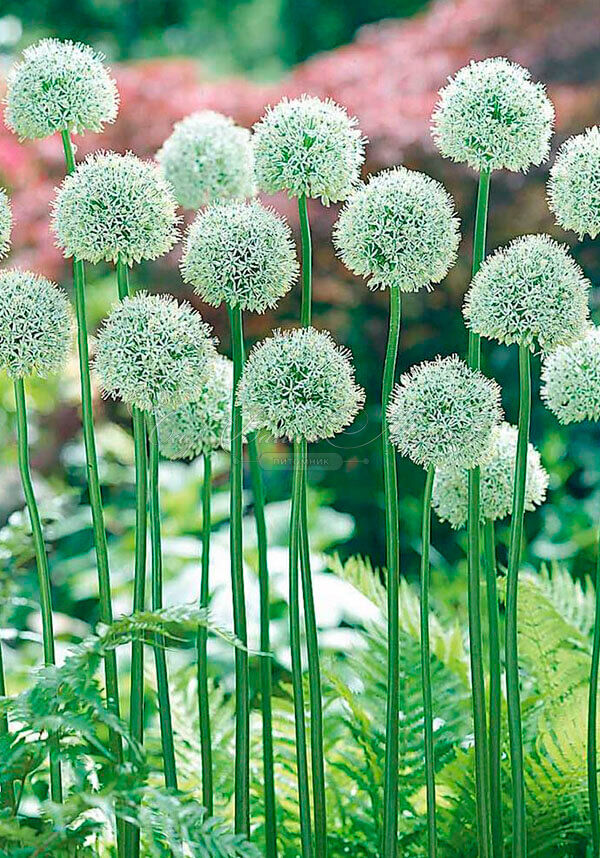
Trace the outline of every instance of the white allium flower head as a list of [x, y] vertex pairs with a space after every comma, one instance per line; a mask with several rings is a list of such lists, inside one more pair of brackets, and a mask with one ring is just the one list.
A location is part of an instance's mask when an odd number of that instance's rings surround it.
[[53, 205], [52, 225], [59, 246], [63, 248], [65, 255], [95, 263], [102, 261], [116, 262], [120, 256], [129, 265], [142, 260], [154, 259], [170, 251], [178, 239], [176, 204], [172, 191], [157, 164], [142, 160], [130, 153], [99, 152], [91, 155], [71, 174], [64, 179]]
[[242, 408], [249, 425], [267, 429], [277, 438], [292, 440], [305, 439], [310, 442], [334, 436], [352, 423], [364, 403], [364, 391], [356, 384], [350, 352], [337, 346], [329, 333], [316, 331], [313, 327], [283, 331], [276, 331], [274, 335], [255, 346], [248, 358], [238, 389], [238, 403]]
[[[491, 445], [491, 457], [481, 465], [481, 520], [500, 521], [512, 512], [515, 466], [518, 432], [517, 428], [504, 422], [492, 428]], [[448, 521], [455, 530], [466, 525], [468, 512], [468, 469], [451, 466], [441, 466], [436, 470], [434, 482], [432, 504], [441, 521]], [[548, 475], [541, 463], [539, 452], [529, 443], [528, 450], [525, 495], [525, 510], [531, 511], [544, 502], [548, 483]]]
[[116, 304], [98, 334], [95, 367], [106, 395], [147, 411], [163, 407], [175, 408], [184, 402], [197, 398], [210, 374], [215, 357], [215, 342], [210, 333], [210, 328], [189, 304], [177, 302], [173, 297], [166, 295], [149, 295], [141, 292]]
[[0, 187], [0, 259], [8, 253], [10, 245], [10, 239], [12, 228], [12, 214], [9, 200], [5, 191]]
[[562, 228], [576, 232], [581, 240], [586, 233], [595, 238], [600, 232], [600, 128], [596, 126], [587, 129], [584, 133], [568, 138], [560, 148], [555, 162], [551, 170], [548, 185], [548, 200], [550, 208]]
[[231, 361], [223, 356], [217, 355], [210, 372], [198, 396], [194, 399], [184, 403], [177, 408], [161, 408], [156, 411], [160, 449], [163, 456], [170, 459], [190, 459], [220, 449], [228, 449], [230, 445], [231, 427], [231, 412], [233, 389], [233, 366]]
[[59, 287], [40, 275], [16, 269], [1, 269], [0, 274], [0, 369], [6, 371], [10, 378], [15, 379], [33, 375], [44, 377], [59, 372], [67, 361], [72, 342], [73, 317], [67, 296]]
[[468, 327], [475, 333], [508, 345], [515, 343], [534, 349], [537, 343], [544, 353], [581, 337], [589, 324], [588, 293], [590, 285], [579, 266], [569, 254], [567, 247], [542, 234], [520, 237], [492, 254], [483, 263], [473, 280], [466, 296], [463, 311]]
[[600, 420], [600, 329], [592, 326], [582, 338], [566, 346], [559, 347], [546, 358], [542, 368], [542, 381], [541, 396], [547, 406], [551, 410], [561, 423], [566, 424], [587, 420], [596, 421]]
[[455, 355], [416, 365], [404, 374], [394, 389], [388, 409], [390, 440], [401, 453], [425, 468], [452, 465], [456, 467], [471, 468], [478, 466], [490, 456], [491, 432], [501, 419], [500, 388], [495, 382], [485, 377], [480, 371], [471, 369]]
[[87, 130], [99, 132], [105, 123], [113, 122], [117, 114], [119, 97], [116, 85], [103, 62], [104, 57], [87, 45], [54, 39], [43, 39], [25, 50], [21, 61], [15, 64], [9, 73], [7, 81], [5, 120], [7, 126], [22, 139], [36, 139], [48, 137], [58, 131], [68, 130], [80, 134]]
[[193, 284], [198, 295], [209, 305], [218, 306], [223, 302], [242, 309], [261, 313], [275, 306], [279, 299], [289, 291], [299, 273], [292, 233], [287, 223], [277, 214], [257, 201], [216, 203], [207, 207], [197, 215], [186, 236], [181, 264], [181, 273], [185, 282]]
[[529, 70], [500, 57], [471, 63], [459, 70], [439, 94], [439, 100], [432, 117], [432, 136], [442, 155], [460, 163], [465, 163], [477, 171], [490, 171], [502, 169], [525, 171], [532, 165], [539, 165], [547, 158], [554, 119], [554, 109], [542, 84], [533, 82]]
[[400, 167], [372, 176], [368, 183], [355, 192], [343, 209], [334, 231], [334, 243], [341, 258], [353, 273], [367, 277], [369, 288], [396, 286], [402, 291], [411, 292], [441, 281], [455, 262], [457, 249], [460, 241], [459, 221], [455, 214], [453, 201], [441, 184], [423, 173]]
[[284, 99], [272, 108], [268, 108], [264, 116], [254, 127], [255, 170], [259, 188], [269, 194], [284, 191], [291, 197], [320, 198], [325, 205], [347, 199], [358, 183], [363, 162], [365, 141], [357, 127], [357, 120], [348, 116], [345, 108], [328, 99], [324, 101], [307, 95], [293, 100]]
[[173, 131], [156, 156], [166, 178], [173, 188], [177, 200], [184, 208], [195, 209], [219, 199], [242, 199], [254, 196], [256, 191], [254, 179], [254, 154], [249, 130], [236, 125], [231, 118], [210, 110], [204, 110], [193, 114], [176, 123]]

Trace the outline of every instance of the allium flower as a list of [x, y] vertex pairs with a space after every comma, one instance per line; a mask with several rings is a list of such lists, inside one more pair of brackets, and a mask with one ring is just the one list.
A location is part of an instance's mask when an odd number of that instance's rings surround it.
[[305, 95], [292, 101], [285, 98], [274, 107], [268, 109], [265, 115], [254, 127], [255, 168], [258, 185], [265, 193], [287, 192], [290, 197], [306, 196], [312, 198], [320, 198], [325, 205], [347, 199], [359, 181], [361, 167], [364, 160], [364, 140], [358, 128], [356, 118], [350, 118], [343, 107], [330, 100], [323, 101], [315, 97]]
[[103, 62], [104, 57], [86, 45], [54, 39], [44, 39], [24, 51], [22, 60], [13, 66], [8, 76], [7, 85], [5, 119], [6, 125], [22, 139], [35, 139], [47, 137], [58, 131], [68, 130], [78, 134], [88, 130], [99, 132], [105, 123], [114, 121], [118, 108], [118, 91]]
[[0, 273], [0, 369], [5, 370], [10, 377], [16, 379], [35, 374], [44, 377], [60, 371], [66, 362], [72, 342], [72, 315], [69, 302], [65, 293], [46, 278], [30, 272], [13, 269], [2, 269]]
[[238, 390], [238, 400], [250, 425], [268, 429], [276, 438], [286, 437], [290, 440], [305, 439], [310, 442], [331, 437], [352, 423], [364, 403], [364, 391], [356, 384], [350, 353], [336, 345], [329, 333], [316, 331], [313, 327], [277, 332], [253, 348], [247, 361]]
[[592, 326], [582, 338], [569, 345], [560, 347], [550, 354], [543, 364], [541, 396], [547, 406], [555, 415], [561, 423], [566, 424], [587, 420], [600, 421], [600, 329]]
[[270, 307], [274, 307], [280, 298], [288, 292], [297, 276], [298, 266], [291, 230], [285, 221], [274, 212], [256, 201], [213, 204], [198, 214], [186, 237], [181, 266], [182, 276], [185, 282], [192, 283], [203, 301], [215, 307], [224, 302], [242, 309], [261, 313]]
[[231, 430], [230, 426], [233, 384], [233, 367], [231, 361], [221, 355], [217, 355], [211, 370], [198, 396], [194, 400], [184, 403], [175, 409], [161, 408], [156, 411], [160, 449], [163, 456], [170, 459], [190, 459], [216, 450], [229, 448]]
[[146, 259], [154, 259], [168, 252], [178, 239], [176, 205], [172, 193], [157, 164], [144, 161], [129, 153], [124, 155], [111, 152], [100, 152], [91, 155], [70, 175], [65, 178], [53, 205], [53, 227], [58, 243], [67, 257], [72, 256], [93, 263], [103, 261], [116, 262], [120, 256], [128, 265]]
[[[509, 515], [512, 509], [514, 482], [514, 474], [518, 433], [517, 428], [505, 422], [491, 430], [491, 458], [481, 465], [481, 520], [499, 520]], [[468, 513], [468, 470], [451, 466], [441, 466], [436, 471], [433, 490], [433, 505], [441, 521], [448, 521], [455, 530], [466, 525]], [[548, 475], [541, 463], [539, 452], [529, 443], [528, 450], [525, 495], [525, 510], [532, 511], [545, 500], [548, 483]]]
[[417, 365], [403, 375], [394, 390], [388, 409], [390, 439], [401, 453], [425, 468], [451, 465], [462, 468], [474, 468], [490, 457], [491, 432], [502, 416], [499, 386], [480, 372], [469, 367], [455, 355]]
[[588, 295], [590, 284], [566, 247], [556, 242], [546, 235], [539, 234], [520, 237], [487, 258], [474, 278], [465, 300], [463, 312], [471, 331], [506, 344], [516, 343], [534, 349], [537, 342], [543, 351], [548, 352], [560, 345], [569, 343], [581, 336], [589, 324]]
[[432, 136], [442, 155], [458, 162], [464, 162], [477, 171], [491, 171], [505, 168], [512, 171], [526, 171], [532, 164], [537, 165], [547, 159], [554, 118], [554, 110], [542, 84], [533, 82], [528, 70], [503, 58], [490, 58], [480, 62], [472, 62], [458, 72], [440, 92], [440, 97], [432, 117]]
[[12, 213], [8, 197], [5, 191], [0, 188], [0, 258], [4, 257], [8, 252], [10, 245], [10, 238], [12, 227]]
[[193, 114], [176, 123], [173, 131], [156, 156], [166, 178], [173, 188], [177, 200], [184, 208], [197, 209], [206, 204], [221, 199], [242, 199], [255, 195], [254, 170], [254, 157], [250, 133], [247, 129], [235, 125], [231, 118], [210, 110], [205, 110]]
[[425, 174], [400, 167], [383, 172], [371, 178], [367, 184], [355, 192], [342, 211], [334, 231], [334, 242], [340, 256], [348, 268], [355, 273], [368, 277], [370, 288], [396, 286], [406, 292], [416, 291], [442, 280], [455, 261], [460, 238], [458, 219], [455, 215], [453, 201], [441, 184]]
[[115, 306], [98, 334], [95, 368], [101, 380], [104, 393], [143, 410], [151, 410], [162, 407], [176, 408], [182, 403], [198, 397], [209, 376], [216, 354], [209, 326], [204, 323], [198, 313], [187, 303], [178, 304], [174, 298], [165, 295], [157, 296], [138, 293], [134, 297], [126, 298]]
[[600, 232], [600, 127], [594, 126], [583, 133], [568, 139], [560, 148], [555, 162], [551, 170], [548, 185], [548, 198], [549, 206], [561, 228], [575, 231], [581, 239], [587, 233], [594, 239]]

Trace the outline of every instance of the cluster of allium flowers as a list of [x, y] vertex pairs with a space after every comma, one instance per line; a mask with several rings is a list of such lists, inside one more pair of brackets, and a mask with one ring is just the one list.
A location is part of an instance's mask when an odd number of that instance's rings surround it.
[[569, 345], [560, 347], [548, 356], [543, 365], [541, 396], [547, 406], [555, 415], [561, 423], [566, 424], [587, 420], [600, 421], [600, 329], [592, 326], [582, 338]]
[[355, 273], [369, 278], [369, 288], [396, 286], [405, 292], [415, 291], [441, 281], [455, 261], [460, 238], [458, 219], [455, 215], [453, 201], [441, 184], [425, 174], [400, 167], [376, 175], [363, 187], [355, 192], [342, 211], [334, 231], [334, 243], [340, 256], [348, 268]]
[[400, 382], [395, 388], [388, 409], [390, 440], [401, 453], [425, 468], [451, 465], [463, 468], [474, 468], [490, 456], [491, 432], [502, 416], [499, 386], [480, 372], [469, 367], [455, 355], [447, 358], [441, 358], [415, 366], [401, 377]]
[[479, 334], [506, 344], [516, 343], [534, 349], [537, 342], [545, 353], [581, 337], [589, 324], [588, 293], [590, 284], [573, 258], [569, 255], [567, 247], [556, 242], [546, 235], [539, 234], [520, 237], [487, 258], [474, 278], [466, 296], [463, 312], [469, 328]]
[[184, 208], [197, 209], [206, 204], [221, 199], [241, 199], [251, 197], [255, 194], [254, 169], [254, 156], [250, 133], [247, 129], [235, 125], [231, 118], [210, 110], [205, 110], [193, 114], [176, 123], [173, 131], [156, 156], [166, 178], [173, 188], [176, 199]]
[[581, 239], [587, 233], [594, 239], [600, 232], [600, 128], [594, 126], [583, 133], [568, 139], [561, 147], [551, 171], [548, 186], [548, 199], [550, 208], [554, 214], [559, 225], [565, 229], [575, 231]]
[[[480, 502], [481, 520], [499, 520], [509, 515], [512, 509], [518, 430], [505, 422], [491, 430], [491, 457], [481, 465], [481, 495]], [[438, 467], [435, 476], [432, 503], [441, 521], [448, 521], [455, 530], [466, 525], [468, 513], [468, 470], [450, 465]], [[525, 495], [525, 510], [532, 511], [545, 500], [548, 483], [548, 475], [541, 463], [539, 452], [529, 443], [528, 450]]]
[[528, 70], [503, 58], [490, 58], [480, 62], [472, 62], [458, 72], [440, 92], [440, 97], [432, 117], [432, 135], [442, 155], [460, 163], [466, 163], [477, 171], [491, 171], [505, 168], [512, 171], [526, 171], [532, 164], [537, 165], [547, 159], [554, 118], [554, 109], [546, 94], [542, 84], [533, 82]]
[[161, 454], [170, 459], [190, 459], [220, 449], [228, 449], [231, 435], [231, 413], [233, 382], [233, 366], [231, 361], [218, 354], [202, 388], [196, 398], [175, 408], [159, 408], [156, 413]]
[[65, 293], [49, 280], [36, 274], [15, 269], [0, 270], [0, 367], [13, 379], [34, 375], [44, 377], [60, 371], [66, 362], [72, 342], [72, 315], [69, 302]]
[[53, 227], [58, 243], [67, 257], [71, 256], [93, 263], [102, 261], [115, 262], [120, 258], [128, 264], [146, 259], [154, 259], [168, 252], [174, 245], [178, 237], [175, 199], [157, 164], [144, 161], [129, 153], [124, 155], [111, 152], [101, 152], [90, 155], [71, 175], [66, 177], [53, 204]]
[[285, 190], [289, 196], [320, 198], [325, 205], [346, 199], [359, 182], [360, 172], [364, 157], [364, 140], [358, 128], [356, 119], [349, 117], [345, 109], [331, 100], [323, 101], [317, 98], [304, 95], [296, 100], [284, 99], [274, 107], [268, 109], [264, 117], [254, 126], [255, 169], [259, 188], [270, 194]]
[[178, 304], [170, 295], [152, 296], [139, 292], [134, 297], [126, 298], [115, 306], [98, 334], [95, 368], [100, 378], [104, 393], [143, 410], [152, 410], [162, 407], [175, 408], [184, 402], [197, 398], [210, 373], [215, 357], [215, 347], [209, 326], [204, 323], [198, 313], [187, 303]]
[[310, 442], [334, 436], [352, 423], [364, 403], [364, 391], [356, 384], [350, 352], [337, 346], [329, 333], [319, 332], [311, 328], [276, 331], [273, 336], [254, 347], [247, 361], [238, 390], [238, 402], [249, 425], [267, 429], [277, 438], [285, 437], [289, 440], [305, 439]]
[[5, 117], [6, 125], [22, 139], [34, 139], [43, 138], [64, 130], [81, 133], [87, 130], [99, 132], [105, 123], [114, 121], [118, 108], [118, 94], [116, 85], [103, 63], [103, 57], [88, 46], [54, 39], [44, 39], [24, 51], [22, 60], [13, 67], [8, 75]]
[[203, 301], [215, 307], [224, 302], [242, 309], [262, 313], [268, 308], [275, 306], [279, 299], [289, 291], [298, 274], [298, 265], [291, 231], [286, 222], [273, 211], [256, 201], [213, 204], [198, 214], [186, 237], [181, 266], [182, 276], [185, 282], [192, 283]]
[[8, 197], [5, 191], [0, 188], [0, 258], [4, 257], [8, 252], [10, 245], [10, 239], [12, 227], [12, 214]]

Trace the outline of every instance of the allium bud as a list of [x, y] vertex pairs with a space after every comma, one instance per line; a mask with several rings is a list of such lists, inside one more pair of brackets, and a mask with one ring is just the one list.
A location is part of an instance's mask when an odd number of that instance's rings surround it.
[[558, 223], [562, 228], [575, 231], [581, 239], [587, 233], [594, 239], [600, 232], [600, 127], [594, 126], [583, 133], [568, 139], [560, 148], [555, 162], [551, 170], [548, 185], [548, 203]]
[[12, 227], [12, 214], [9, 200], [5, 191], [0, 188], [0, 259], [8, 253], [10, 245], [10, 239]]
[[441, 184], [425, 174], [400, 167], [373, 176], [366, 185], [355, 192], [342, 211], [334, 231], [334, 243], [340, 256], [348, 268], [355, 273], [369, 278], [369, 288], [396, 286], [402, 291], [411, 292], [441, 281], [454, 263], [460, 239], [459, 220], [455, 215], [453, 201]]
[[547, 158], [554, 119], [554, 110], [542, 84], [533, 82], [528, 70], [504, 58], [489, 58], [479, 62], [472, 62], [458, 72], [440, 92], [439, 100], [432, 117], [432, 136], [442, 155], [460, 163], [465, 163], [477, 171], [490, 171], [502, 169], [525, 171], [532, 165], [539, 165]]
[[508, 345], [514, 343], [534, 349], [537, 343], [545, 353], [581, 337], [589, 324], [588, 295], [590, 284], [573, 258], [569, 255], [567, 247], [556, 242], [546, 235], [539, 234], [520, 237], [487, 258], [474, 278], [465, 299], [463, 313], [470, 329], [476, 333]]
[[255, 346], [247, 361], [238, 390], [238, 403], [250, 425], [267, 429], [277, 438], [286, 437], [289, 441], [303, 439], [310, 442], [334, 436], [352, 422], [364, 403], [364, 391], [356, 384], [350, 353], [336, 345], [329, 333], [316, 331], [313, 327], [275, 332], [273, 336]]
[[178, 239], [176, 205], [171, 190], [157, 164], [141, 160], [131, 153], [123, 155], [112, 152], [100, 152], [91, 155], [70, 175], [65, 178], [54, 202], [52, 226], [59, 246], [63, 248], [65, 255], [95, 263], [102, 261], [115, 262], [120, 258], [128, 264], [156, 258], [168, 252]]
[[198, 313], [187, 303], [178, 304], [172, 296], [137, 293], [134, 297], [126, 298], [115, 306], [103, 325], [98, 335], [95, 368], [100, 378], [104, 394], [144, 410], [154, 410], [161, 407], [174, 408], [199, 396], [210, 374], [216, 354], [209, 326], [204, 323]]
[[72, 343], [72, 315], [67, 295], [53, 283], [41, 276], [30, 272], [13, 269], [2, 269], [0, 273], [0, 369], [5, 370], [10, 378], [15, 379], [33, 375], [44, 377], [60, 371], [66, 362]]
[[[482, 521], [503, 519], [512, 512], [514, 478], [518, 433], [517, 428], [505, 422], [491, 430], [491, 457], [481, 465], [480, 475], [481, 483], [480, 509]], [[441, 521], [448, 521], [455, 530], [466, 525], [468, 513], [468, 470], [452, 466], [441, 466], [436, 471], [433, 489], [433, 506]], [[529, 443], [528, 448], [525, 496], [525, 510], [532, 511], [545, 500], [548, 483], [548, 475], [541, 463], [539, 452]]]
[[200, 212], [191, 226], [186, 237], [181, 266], [182, 276], [185, 282], [193, 284], [198, 295], [208, 304], [217, 306], [224, 302], [242, 309], [261, 313], [277, 304], [279, 299], [289, 291], [298, 274], [298, 265], [291, 231], [286, 222], [273, 211], [256, 201], [213, 204]]
[[64, 130], [81, 133], [87, 130], [99, 132], [105, 123], [114, 121], [118, 108], [118, 91], [103, 62], [104, 57], [86, 45], [54, 39], [44, 39], [25, 50], [21, 61], [14, 65], [7, 78], [5, 124], [22, 139], [34, 139], [43, 138]]
[[343, 107], [330, 100], [323, 101], [315, 97], [304, 95], [294, 100], [284, 99], [273, 108], [269, 108], [264, 116], [254, 127], [255, 166], [258, 188], [270, 194], [285, 190], [290, 197], [320, 198], [325, 205], [346, 199], [359, 182], [360, 172], [364, 159], [364, 139], [357, 127], [356, 118], [350, 118]]
[[561, 423], [566, 424], [587, 420], [600, 421], [600, 330], [594, 326], [588, 330], [582, 338], [569, 345], [559, 347], [546, 358], [542, 368], [542, 381], [541, 396], [547, 406], [555, 415]]
[[205, 110], [192, 114], [175, 124], [173, 132], [155, 156], [180, 205], [189, 209], [195, 209], [217, 200], [240, 199], [251, 197], [255, 194], [254, 171], [254, 157], [250, 133], [247, 129], [235, 125], [231, 118], [210, 110]]
[[451, 465], [462, 468], [474, 468], [490, 457], [491, 432], [502, 416], [499, 386], [480, 372], [472, 369], [455, 355], [447, 358], [440, 358], [415, 366], [401, 377], [400, 382], [395, 388], [388, 409], [390, 440], [401, 453], [425, 468]]

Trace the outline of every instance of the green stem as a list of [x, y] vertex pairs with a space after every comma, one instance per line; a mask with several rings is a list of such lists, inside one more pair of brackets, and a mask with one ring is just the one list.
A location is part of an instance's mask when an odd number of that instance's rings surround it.
[[588, 708], [587, 755], [587, 770], [591, 828], [592, 836], [592, 854], [596, 856], [600, 855], [600, 822], [598, 806], [597, 751], [597, 708], [598, 680], [600, 656], [600, 539], [599, 539], [596, 571], [595, 592], [595, 614]]
[[[208, 675], [208, 659], [207, 650], [208, 632], [205, 627], [199, 627], [197, 635], [197, 668], [199, 721], [201, 753], [203, 804], [209, 816], [213, 816], [214, 807], [211, 733]], [[202, 556], [200, 594], [199, 604], [201, 609], [207, 609], [209, 604], [209, 579], [210, 557], [212, 466], [212, 458], [210, 453], [205, 453], [203, 457], [202, 514]]]
[[[42, 622], [44, 661], [46, 666], [56, 664], [53, 624], [50, 575], [40, 516], [33, 488], [29, 456], [27, 417], [25, 392], [23, 378], [14, 379], [14, 389], [17, 423], [18, 461], [22, 485], [30, 520], [36, 560]], [[59, 748], [58, 737], [53, 737], [50, 753], [50, 767], [51, 797], [54, 802], [62, 803], [62, 780], [60, 762], [58, 756]]]
[[502, 791], [501, 766], [501, 674], [500, 651], [499, 612], [496, 579], [496, 560], [494, 526], [493, 521], [486, 519], [483, 526], [485, 567], [486, 573], [489, 638], [490, 681], [489, 692], [489, 750], [490, 772], [490, 809], [493, 858], [503, 858]]
[[519, 346], [519, 405], [518, 436], [511, 527], [510, 533], [506, 604], [506, 677], [512, 782], [513, 858], [527, 858], [527, 842], [523, 755], [518, 656], [518, 617], [517, 610], [518, 588], [518, 576], [522, 549], [523, 527], [528, 446], [531, 408], [531, 386], [530, 353], [527, 346]]
[[298, 204], [301, 234], [302, 270], [302, 291], [301, 324], [304, 328], [311, 324], [312, 308], [312, 252], [311, 235], [306, 196], [301, 196], [298, 200]]
[[292, 499], [290, 521], [289, 578], [290, 647], [291, 651], [296, 743], [296, 749], [302, 858], [312, 858], [313, 854], [310, 809], [310, 797], [307, 754], [301, 645], [298, 566], [300, 547], [300, 532], [302, 508], [303, 476], [306, 466], [305, 452], [306, 448], [302, 441], [295, 441], [293, 451], [293, 466]]
[[430, 550], [431, 532], [431, 503], [435, 469], [432, 465], [427, 471], [423, 500], [422, 521], [421, 586], [420, 621], [421, 625], [421, 662], [424, 722], [425, 766], [427, 801], [428, 857], [433, 858], [437, 855], [435, 773], [432, 688], [431, 677], [431, 661], [429, 627]]
[[[1, 805], [10, 809], [14, 812], [16, 808], [13, 781], [3, 783], [0, 793]], [[5, 678], [2, 645], [0, 640], [0, 697], [7, 697]], [[0, 717], [0, 736], [5, 736], [9, 734], [9, 728], [8, 715], [4, 712]]]
[[399, 531], [397, 471], [395, 451], [390, 441], [387, 414], [387, 409], [395, 378], [400, 331], [401, 309], [401, 295], [398, 287], [393, 286], [389, 288], [390, 302], [389, 330], [383, 376], [382, 395], [382, 436], [385, 494], [385, 514], [387, 573], [388, 625], [387, 701], [386, 720], [386, 740], [384, 782], [383, 858], [397, 858], [398, 798], [399, 698]]

